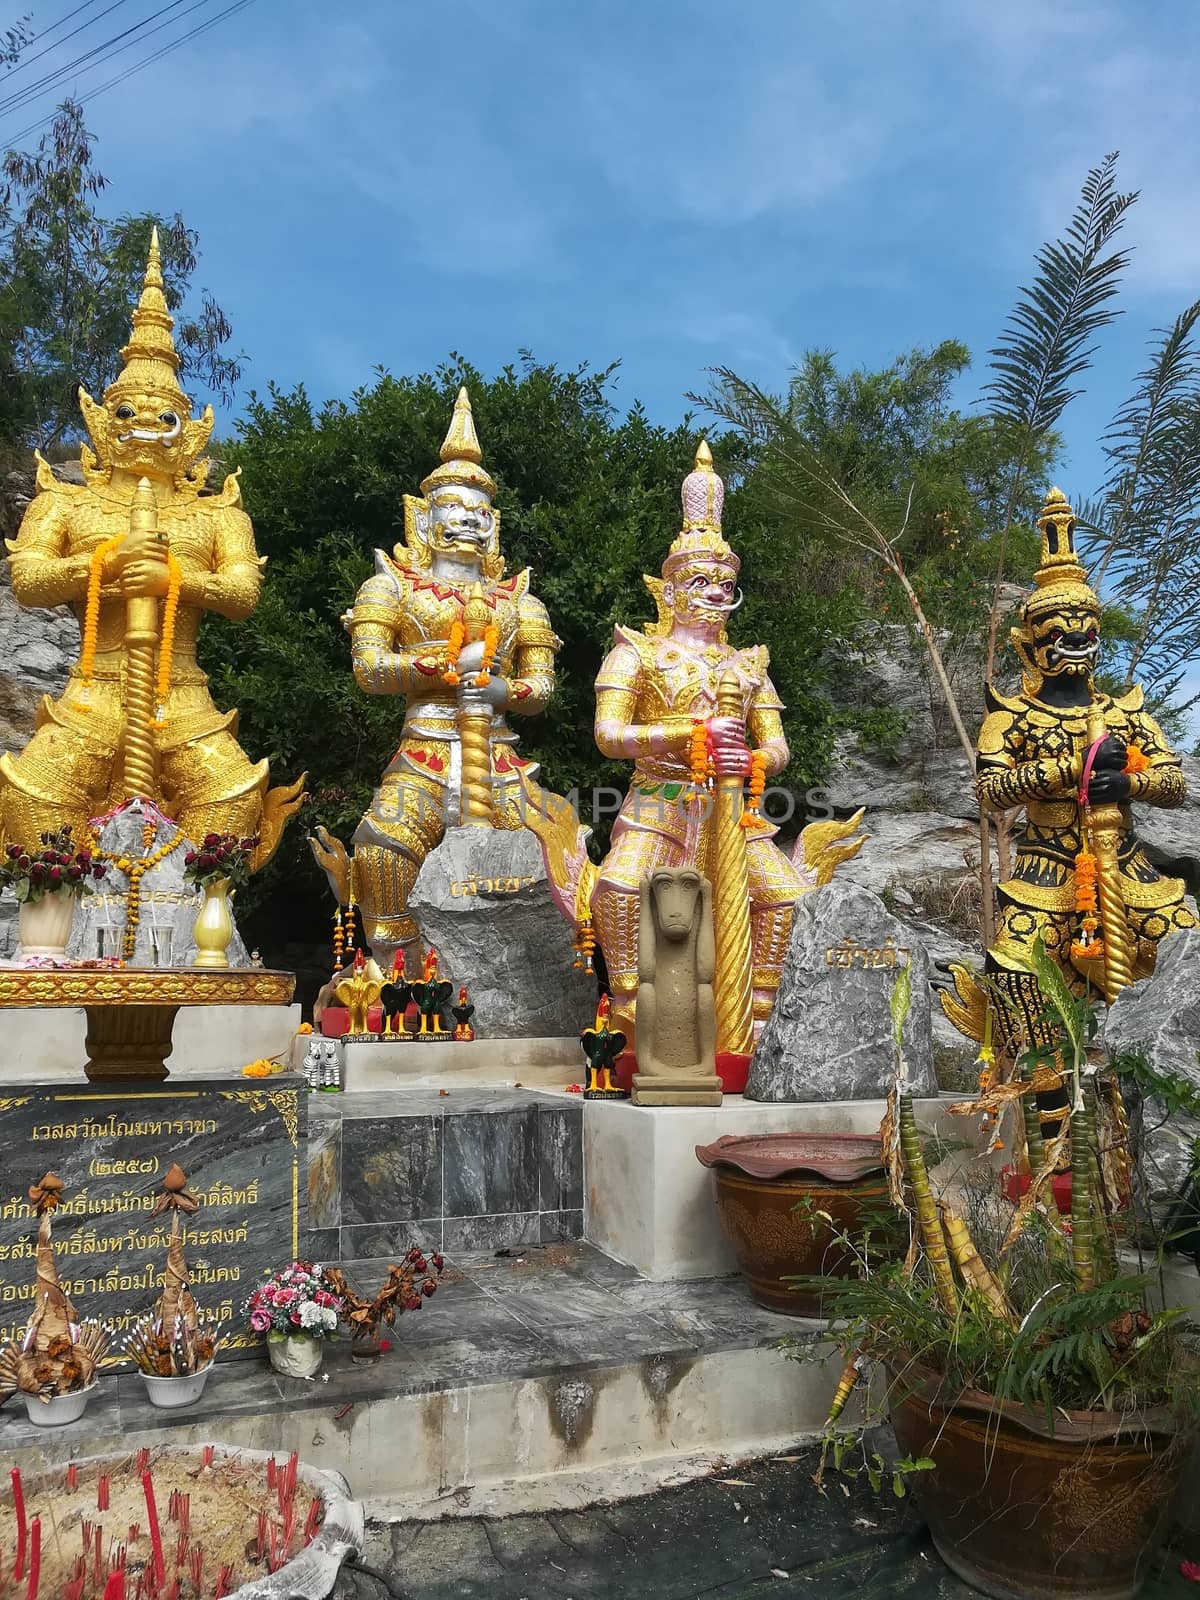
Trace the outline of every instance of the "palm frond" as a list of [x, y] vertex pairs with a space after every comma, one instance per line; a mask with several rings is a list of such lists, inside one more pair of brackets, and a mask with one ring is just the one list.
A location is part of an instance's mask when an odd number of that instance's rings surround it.
[[1037, 273], [1032, 285], [1023, 290], [996, 347], [989, 352], [996, 377], [984, 390], [994, 413], [1020, 428], [1031, 442], [1054, 427], [1076, 390], [1070, 386], [1090, 365], [1095, 346], [1088, 342], [1119, 313], [1111, 304], [1130, 252], [1109, 249], [1136, 194], [1115, 192], [1116, 151], [1088, 173], [1075, 211], [1063, 238], [1044, 244], [1036, 257]]

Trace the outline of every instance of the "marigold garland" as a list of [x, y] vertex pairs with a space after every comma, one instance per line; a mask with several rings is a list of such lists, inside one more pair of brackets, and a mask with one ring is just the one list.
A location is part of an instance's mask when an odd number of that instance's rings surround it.
[[576, 937], [574, 969], [583, 971], [590, 974], [594, 971], [593, 958], [596, 945], [595, 931], [590, 917], [584, 917], [579, 923]]
[[1151, 765], [1150, 759], [1138, 745], [1130, 744], [1127, 748], [1126, 762], [1122, 770], [1126, 775], [1134, 775], [1148, 770]]
[[456, 687], [461, 681], [457, 668], [458, 659], [465, 640], [466, 632], [462, 618], [457, 618], [450, 626], [443, 666], [443, 682]]
[[761, 803], [765, 789], [766, 759], [762, 752], [756, 750], [751, 752], [748, 791], [745, 808], [740, 819], [740, 826], [744, 829], [749, 829], [761, 823]]
[[483, 654], [480, 670], [474, 681], [476, 687], [482, 688], [488, 685], [498, 646], [499, 634], [496, 626], [489, 624], [485, 630], [483, 642]]
[[173, 553], [167, 550], [168, 587], [164, 602], [156, 687], [156, 710], [148, 726], [155, 728], [164, 727], [166, 720], [166, 705], [170, 690], [175, 631], [182, 583], [182, 567]]
[[1098, 863], [1094, 854], [1085, 847], [1075, 857], [1075, 909], [1080, 918], [1080, 935], [1071, 942], [1071, 954], [1073, 959], [1097, 960], [1104, 956], [1103, 940], [1099, 937], [1098, 896]]
[[692, 803], [699, 803], [702, 792], [711, 787], [715, 769], [712, 738], [706, 722], [698, 721], [693, 724], [689, 746], [689, 762], [691, 779], [694, 786]]
[[100, 600], [105, 562], [121, 543], [124, 537], [123, 533], [102, 541], [93, 552], [90, 560], [80, 656], [78, 669], [82, 684], [82, 708], [89, 711], [97, 640]]
[[[129, 881], [126, 911], [126, 922], [121, 955], [126, 962], [134, 956], [141, 907], [141, 881], [145, 874], [159, 865], [179, 844], [184, 836], [177, 830], [169, 840], [150, 855], [137, 859], [103, 850], [94, 836], [89, 836], [89, 845], [96, 859], [114, 866], [126, 875]], [[157, 830], [151, 821], [143, 824], [143, 850], [149, 849]]]

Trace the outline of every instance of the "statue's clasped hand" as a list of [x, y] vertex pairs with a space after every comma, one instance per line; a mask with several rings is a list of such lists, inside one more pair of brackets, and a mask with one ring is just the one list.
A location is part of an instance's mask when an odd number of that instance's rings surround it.
[[1104, 804], [1121, 803], [1129, 799], [1131, 789], [1129, 774], [1123, 770], [1128, 760], [1128, 747], [1120, 737], [1110, 733], [1096, 749], [1086, 786], [1088, 803]]
[[725, 775], [731, 774], [744, 775], [749, 772], [751, 763], [744, 722], [737, 717], [721, 716], [709, 720], [708, 729], [712, 740], [713, 760], [718, 774]]
[[130, 597], [159, 597], [166, 594], [169, 586], [168, 542], [161, 534], [139, 539], [131, 535], [127, 536], [117, 551], [123, 592]]

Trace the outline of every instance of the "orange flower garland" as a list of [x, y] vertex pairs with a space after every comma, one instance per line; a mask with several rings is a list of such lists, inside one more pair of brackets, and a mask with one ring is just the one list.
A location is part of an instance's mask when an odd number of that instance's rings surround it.
[[[141, 909], [141, 879], [159, 864], [182, 842], [183, 836], [178, 830], [157, 850], [139, 859], [119, 855], [103, 850], [94, 835], [89, 836], [88, 843], [96, 859], [114, 866], [129, 878], [126, 908], [126, 924], [123, 939], [122, 954], [125, 961], [131, 960], [134, 954]], [[157, 829], [153, 822], [148, 821], [143, 824], [143, 850], [148, 851], [153, 844]]]
[[691, 779], [696, 791], [691, 798], [694, 803], [699, 803], [701, 792], [710, 787], [715, 770], [712, 741], [706, 722], [697, 720], [692, 729], [689, 747], [689, 760]]
[[1076, 911], [1080, 918], [1080, 936], [1071, 943], [1071, 956], [1077, 959], [1096, 960], [1102, 958], [1104, 953], [1103, 941], [1099, 938], [1098, 895], [1098, 864], [1095, 855], [1085, 847], [1075, 857], [1075, 893]]
[[182, 568], [174, 554], [169, 549], [167, 553], [168, 587], [164, 602], [156, 687], [156, 709], [149, 725], [154, 728], [164, 727], [166, 720], [166, 705], [170, 690], [175, 631], [182, 583]]
[[82, 709], [89, 711], [97, 639], [100, 598], [103, 581], [103, 567], [108, 557], [122, 542], [125, 534], [119, 534], [102, 541], [93, 552], [90, 560], [82, 638], [82, 644], [78, 670], [82, 681]]
[[451, 686], [457, 686], [461, 680], [457, 669], [457, 665], [462, 646], [465, 642], [466, 632], [462, 618], [457, 618], [451, 625], [447, 642], [442, 675], [444, 682]]
[[1138, 745], [1130, 744], [1127, 748], [1127, 758], [1123, 770], [1125, 774], [1134, 775], [1148, 770], [1151, 765], [1150, 759]]
[[573, 965], [576, 970], [582, 970], [587, 973], [593, 973], [593, 957], [596, 946], [595, 931], [590, 917], [584, 917], [579, 923], [576, 940], [576, 958]]
[[481, 688], [486, 687], [489, 681], [492, 666], [494, 662], [497, 649], [499, 636], [497, 626], [489, 624], [485, 630], [483, 643], [484, 647], [480, 670], [475, 679], [475, 686]]
[[760, 807], [765, 788], [766, 760], [762, 752], [756, 750], [751, 752], [751, 768], [749, 778], [749, 789], [744, 810], [740, 819], [740, 826], [744, 829], [752, 828], [762, 822]]

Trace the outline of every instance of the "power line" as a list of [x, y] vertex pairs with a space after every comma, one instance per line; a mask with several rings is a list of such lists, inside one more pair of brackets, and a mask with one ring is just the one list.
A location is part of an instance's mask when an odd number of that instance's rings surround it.
[[[116, 55], [129, 48], [136, 42], [136, 36], [149, 37], [169, 24], [161, 21], [153, 28], [146, 28], [156, 15], [161, 16], [176, 9], [184, 0], [170, 0], [163, 10], [145, 17], [61, 67], [54, 68], [41, 79], [27, 86], [0, 102], [0, 114], [20, 109], [75, 74], [94, 58], [107, 54]], [[209, 0], [197, 0], [197, 4], [206, 4]], [[125, 0], [116, 0], [117, 6]]]
[[[9, 80], [19, 72], [59, 47], [88, 27], [91, 23], [83, 23], [61, 39], [32, 55], [19, 60], [12, 68], [7, 76]], [[84, 4], [77, 7], [42, 33], [35, 33], [33, 39], [35, 43], [43, 39], [55, 29], [95, 4], [97, 0], [85, 0]], [[127, 0], [115, 0], [113, 4], [90, 21], [97, 22]]]
[[[83, 98], [89, 101], [104, 93], [109, 89], [120, 85], [145, 67], [154, 63], [177, 48], [208, 31], [223, 20], [243, 11], [256, 0], [235, 0], [234, 4], [176, 38], [106, 82], [89, 91]], [[27, 126], [11, 138], [14, 145], [53, 121], [54, 112]], [[198, 0], [199, 4], [208, 0]]]

